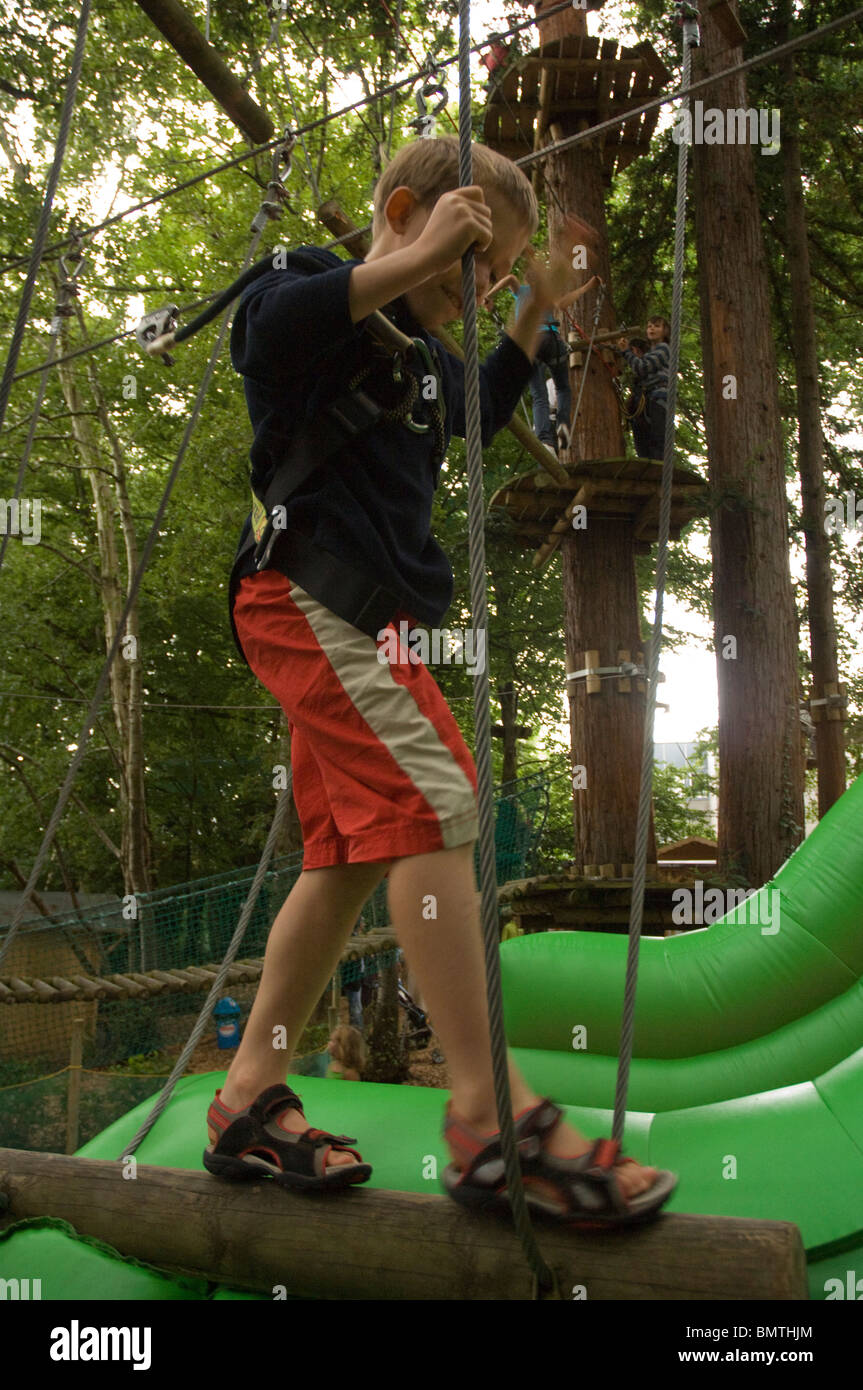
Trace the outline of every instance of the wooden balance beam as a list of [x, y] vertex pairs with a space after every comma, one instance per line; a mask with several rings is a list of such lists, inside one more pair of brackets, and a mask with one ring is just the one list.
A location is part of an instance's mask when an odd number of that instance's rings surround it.
[[[447, 1197], [358, 1188], [339, 1194], [293, 1194], [271, 1183], [232, 1183], [199, 1171], [138, 1165], [136, 1178], [124, 1178], [120, 1163], [0, 1148], [0, 1190], [9, 1200], [4, 1222], [46, 1215], [69, 1221], [79, 1233], [103, 1240], [124, 1255], [240, 1288], [269, 1293], [278, 1288], [313, 1299], [368, 1300], [523, 1300], [532, 1298], [532, 1280], [519, 1241], [506, 1218], [470, 1214]], [[800, 1300], [808, 1298], [803, 1245], [793, 1223], [695, 1215], [667, 1215], [629, 1232], [576, 1233], [544, 1221], [535, 1223], [540, 1249], [557, 1276], [562, 1298], [569, 1300], [581, 1285], [592, 1300]]]

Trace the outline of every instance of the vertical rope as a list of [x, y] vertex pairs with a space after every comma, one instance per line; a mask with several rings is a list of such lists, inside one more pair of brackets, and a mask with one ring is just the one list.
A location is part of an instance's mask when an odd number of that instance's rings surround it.
[[[537, 1245], [527, 1209], [515, 1139], [504, 1024], [499, 952], [500, 948], [494, 834], [488, 669], [474, 680], [475, 744], [477, 768], [481, 896], [490, 1032], [496, 1102], [507, 1187], [515, 1228], [538, 1288], [548, 1291], [554, 1287], [554, 1278]], [[488, 624], [481, 425], [475, 265], [473, 247], [462, 256], [463, 335], [465, 387], [466, 449], [469, 497], [470, 579], [472, 620], [475, 633], [486, 633]], [[470, 71], [470, 0], [459, 0], [459, 176], [461, 188], [472, 184], [472, 133]]]
[[285, 788], [281, 792], [265, 846], [236, 928], [226, 953], [189, 1037], [152, 1109], [132, 1139], [117, 1157], [120, 1162], [135, 1152], [169, 1103], [177, 1082], [181, 1078], [205, 1028], [211, 1019], [212, 1011], [223, 989], [227, 975], [242, 942], [259, 895], [260, 888], [274, 852], [278, 834], [290, 806], [293, 772], [291, 768]]
[[52, 165], [47, 182], [27, 275], [0, 388], [0, 430], [3, 424], [34, 290], [45, 246], [54, 197], [59, 181], [82, 67], [91, 7], [90, 0], [83, 0], [79, 18], [70, 74], [66, 88]]
[[[669, 539], [674, 459], [675, 421], [682, 301], [688, 157], [688, 143], [683, 139], [679, 144], [675, 224], [674, 272], [666, 422], [659, 522], [659, 548], [657, 560], [654, 628], [650, 647], [648, 696], [645, 714], [643, 751], [635, 849], [624, 1000], [612, 1137], [622, 1143], [632, 1049], [639, 946], [643, 917], [648, 833], [653, 781], [654, 729]], [[694, 21], [683, 16], [683, 88], [690, 86], [691, 48], [697, 41], [697, 28]], [[690, 99], [688, 95], [682, 99], [681, 109], [688, 110]]]
[[[398, 0], [395, 16], [394, 63], [393, 72], [397, 70], [398, 66], [401, 32], [400, 28], [401, 20], [402, 0]], [[386, 159], [390, 160], [392, 142], [394, 131], [396, 96], [395, 88], [391, 95], [389, 127], [386, 149]]]
[[593, 347], [605, 294], [605, 284], [601, 280], [597, 293], [591, 333], [586, 352], [585, 362], [581, 374], [581, 379], [575, 411], [568, 424], [570, 430], [573, 434], [579, 414], [587, 375], [591, 364]]

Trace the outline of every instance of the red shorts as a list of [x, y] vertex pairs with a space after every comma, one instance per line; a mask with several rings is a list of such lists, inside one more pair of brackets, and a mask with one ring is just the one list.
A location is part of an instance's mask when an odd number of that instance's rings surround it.
[[[289, 722], [294, 796], [304, 836], [304, 870], [349, 863], [382, 861], [454, 847], [474, 840], [478, 834], [475, 764], [454, 718], [428, 668], [406, 660], [402, 663], [380, 662], [377, 651], [382, 644], [340, 618], [277, 570], [264, 570], [240, 580], [234, 607], [235, 625], [250, 668], [281, 705]], [[394, 628], [407, 615], [399, 613], [389, 627]]]

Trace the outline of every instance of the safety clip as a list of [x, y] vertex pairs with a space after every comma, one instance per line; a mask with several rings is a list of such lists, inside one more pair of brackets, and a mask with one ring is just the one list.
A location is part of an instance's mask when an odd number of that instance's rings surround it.
[[138, 344], [149, 356], [162, 358], [166, 365], [173, 366], [174, 360], [168, 350], [174, 344], [174, 336], [177, 326], [177, 317], [180, 311], [178, 305], [169, 305], [143, 316], [136, 327], [135, 334]]
[[[421, 138], [433, 138], [435, 133], [436, 116], [444, 110], [448, 103], [448, 94], [446, 89], [439, 81], [434, 70], [434, 54], [429, 50], [425, 59], [426, 75], [422, 87], [415, 97], [418, 115], [408, 123], [410, 127], [418, 130]], [[437, 95], [440, 99], [430, 110], [428, 102]]]
[[[58, 289], [58, 296], [54, 314], [60, 318], [74, 316], [75, 310], [71, 300], [78, 297], [80, 290], [77, 280], [81, 273], [86, 259], [82, 248], [82, 235], [72, 232], [73, 247], [65, 254], [59, 257], [59, 263], [62, 275]], [[74, 269], [70, 268], [69, 262], [76, 262]]]

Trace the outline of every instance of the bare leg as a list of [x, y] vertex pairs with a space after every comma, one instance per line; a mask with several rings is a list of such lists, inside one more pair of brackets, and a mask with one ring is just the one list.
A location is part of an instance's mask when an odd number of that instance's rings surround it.
[[[476, 890], [472, 843], [443, 851], [399, 859], [389, 873], [389, 901], [391, 918], [410, 965], [417, 978], [450, 1069], [453, 1107], [466, 1122], [482, 1133], [494, 1134], [499, 1128], [494, 1092], [479, 896]], [[591, 1145], [577, 1130], [561, 1121], [548, 1142], [549, 1152], [572, 1157], [586, 1151]], [[623, 1194], [633, 1195], [651, 1186], [657, 1171], [631, 1162], [617, 1169]], [[510, 1058], [509, 1072], [514, 1114], [539, 1101]]]
[[[223, 1087], [221, 1099], [231, 1109], [243, 1109], [268, 1086], [284, 1082], [287, 1067], [306, 1022], [336, 969], [342, 949], [364, 904], [388, 869], [388, 861], [328, 867], [302, 872], [274, 922], [267, 944], [264, 967], [256, 998], [239, 1047]], [[280, 1125], [290, 1132], [302, 1132], [310, 1126], [296, 1110], [285, 1111], [279, 1118]], [[348, 1153], [332, 1152], [327, 1164], [355, 1162]], [[276, 1030], [285, 1028], [285, 1048], [274, 1048]], [[211, 1141], [217, 1136], [210, 1128]]]

